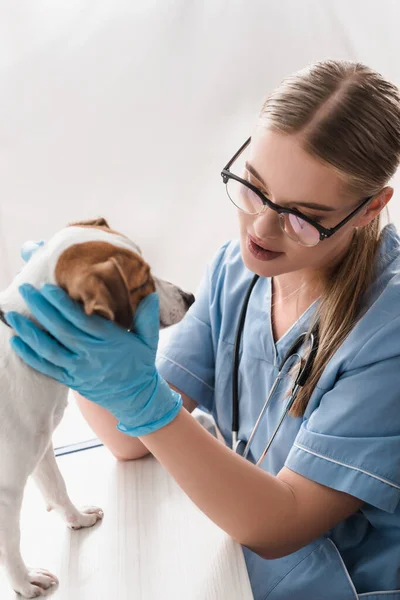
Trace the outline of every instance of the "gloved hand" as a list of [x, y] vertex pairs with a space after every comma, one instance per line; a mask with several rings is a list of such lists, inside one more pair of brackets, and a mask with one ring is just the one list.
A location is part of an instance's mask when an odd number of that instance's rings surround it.
[[28, 241], [24, 243], [21, 249], [21, 256], [24, 261], [24, 262], [28, 262], [33, 254], [35, 253], [38, 248], [44, 245], [44, 240], [39, 240], [41, 241]]
[[58, 286], [46, 284], [39, 291], [27, 283], [18, 288], [33, 315], [51, 336], [25, 316], [15, 312], [8, 312], [5, 317], [18, 336], [11, 338], [11, 344], [16, 353], [31, 367], [77, 391], [85, 397], [109, 410], [119, 421], [117, 429], [132, 436], [146, 435], [170, 423], [178, 414], [182, 405], [182, 397], [170, 388], [154, 366], [159, 336], [159, 302], [157, 293], [150, 294], [140, 304], [134, 318], [134, 333], [126, 331], [119, 326], [97, 315], [87, 316], [80, 304], [74, 301]]

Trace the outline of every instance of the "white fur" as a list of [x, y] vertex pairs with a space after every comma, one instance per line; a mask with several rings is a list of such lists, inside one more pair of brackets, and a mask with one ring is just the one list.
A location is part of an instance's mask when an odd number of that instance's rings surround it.
[[[71, 528], [89, 527], [102, 517], [102, 511], [95, 507], [88, 507], [81, 512], [74, 506], [68, 496], [64, 481], [56, 463], [51, 439], [54, 430], [62, 418], [67, 402], [68, 389], [57, 382], [38, 373], [23, 363], [11, 349], [9, 341], [14, 332], [0, 321], [0, 559], [3, 563], [13, 589], [29, 599], [38, 596], [58, 582], [51, 573], [42, 569], [28, 570], [20, 553], [20, 531], [19, 526], [22, 497], [28, 476], [32, 474], [43, 494], [49, 510], [53, 508], [61, 514]], [[7, 289], [0, 294], [0, 308], [5, 312], [12, 310], [29, 315], [28, 309], [18, 291], [20, 284], [28, 282], [38, 287], [47, 282], [55, 283], [54, 274], [57, 261], [63, 251], [71, 245], [94, 240], [103, 241], [141, 253], [139, 248], [125, 237], [95, 228], [69, 227], [62, 230], [36, 252]], [[160, 312], [163, 325], [173, 324], [181, 319], [187, 308], [182, 292], [172, 284], [156, 280], [156, 287], [160, 294]]]

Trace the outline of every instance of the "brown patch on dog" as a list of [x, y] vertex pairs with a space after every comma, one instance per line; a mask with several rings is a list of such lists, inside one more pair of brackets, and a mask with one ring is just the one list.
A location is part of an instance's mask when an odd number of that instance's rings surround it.
[[77, 222], [71, 223], [70, 222], [69, 226], [79, 226], [96, 227], [100, 227], [104, 228], [111, 229], [108, 223], [105, 218], [101, 217], [95, 219]]
[[[86, 314], [90, 315], [94, 313], [98, 314], [117, 323], [126, 329], [130, 329], [133, 324], [133, 316], [141, 300], [155, 290], [154, 280], [151, 275], [149, 266], [139, 254], [103, 241], [90, 241], [70, 246], [62, 253], [58, 260], [55, 272], [56, 283], [67, 292], [70, 297], [82, 303]], [[85, 226], [102, 227], [109, 227], [103, 218], [105, 225], [93, 224]]]

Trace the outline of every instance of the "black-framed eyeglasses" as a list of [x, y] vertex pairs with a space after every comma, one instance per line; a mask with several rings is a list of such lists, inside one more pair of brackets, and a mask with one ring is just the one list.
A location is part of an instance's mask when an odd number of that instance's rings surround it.
[[296, 209], [285, 208], [274, 203], [268, 198], [254, 185], [230, 171], [232, 164], [239, 158], [250, 143], [252, 137], [249, 137], [227, 164], [221, 172], [222, 179], [230, 199], [237, 208], [246, 213], [254, 215], [262, 213], [267, 206], [278, 214], [281, 228], [292, 240], [303, 246], [311, 247], [328, 238], [334, 234], [354, 217], [374, 196], [363, 199], [360, 205], [334, 227], [326, 228], [316, 221]]

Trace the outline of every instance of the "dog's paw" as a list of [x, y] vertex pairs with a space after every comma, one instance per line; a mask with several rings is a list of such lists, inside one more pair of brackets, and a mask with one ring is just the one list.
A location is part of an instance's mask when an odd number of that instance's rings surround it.
[[98, 521], [102, 519], [104, 514], [101, 508], [93, 506], [88, 506], [83, 508], [81, 512], [76, 515], [69, 517], [67, 521], [68, 525], [71, 529], [78, 529], [86, 527], [91, 527]]
[[28, 569], [26, 580], [14, 589], [17, 593], [26, 598], [35, 598], [46, 594], [47, 591], [52, 590], [58, 583], [57, 577], [45, 569], [36, 568], [34, 569]]

